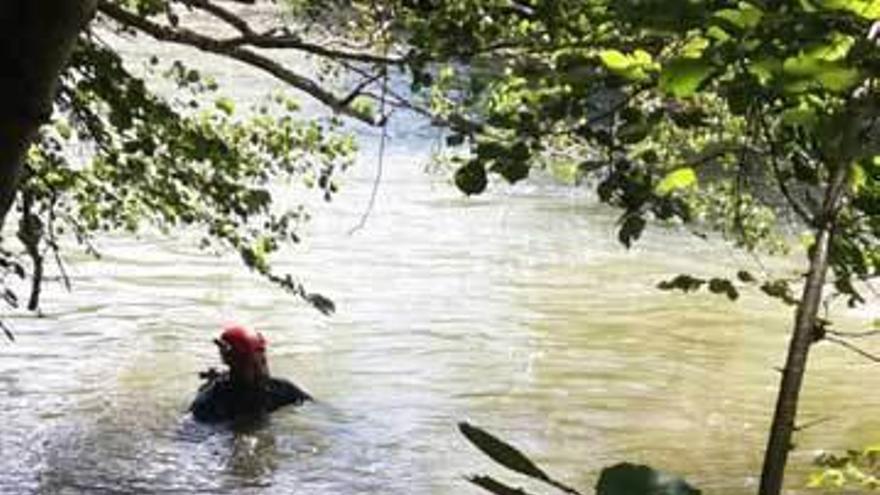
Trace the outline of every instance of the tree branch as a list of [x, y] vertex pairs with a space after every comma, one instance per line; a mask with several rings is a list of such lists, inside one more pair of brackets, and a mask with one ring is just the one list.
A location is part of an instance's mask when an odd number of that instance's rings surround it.
[[122, 24], [139, 30], [158, 40], [192, 47], [244, 63], [267, 73], [316, 99], [336, 112], [346, 115], [373, 126], [378, 124], [368, 113], [356, 110], [309, 78], [296, 73], [270, 58], [249, 50], [236, 46], [231, 46], [219, 40], [185, 29], [174, 29], [148, 20], [116, 5], [107, 0], [99, 0], [98, 9], [100, 13]]
[[783, 177], [777, 154], [778, 151], [776, 143], [771, 134], [768, 126], [762, 117], [758, 121], [765, 139], [770, 147], [770, 162], [774, 173], [774, 177], [782, 194], [786, 199], [793, 210], [803, 221], [809, 225], [814, 225], [816, 219], [812, 212], [802, 203], [795, 198], [788, 186], [787, 180]]
[[405, 62], [406, 58], [395, 58], [358, 52], [353, 52], [338, 50], [315, 44], [306, 42], [294, 35], [274, 36], [251, 34], [225, 40], [223, 43], [232, 46], [241, 46], [248, 45], [256, 48], [271, 49], [294, 49], [338, 60], [343, 59], [351, 61], [388, 65], [398, 65]]
[[242, 18], [234, 13], [226, 9], [207, 0], [179, 0], [182, 4], [202, 10], [225, 22], [239, 31], [245, 36], [255, 35], [249, 24]]
[[868, 352], [844, 340], [834, 337], [826, 336], [823, 340], [837, 344], [845, 348], [858, 354], [867, 359], [876, 363], [880, 363], [880, 356], [875, 355]]

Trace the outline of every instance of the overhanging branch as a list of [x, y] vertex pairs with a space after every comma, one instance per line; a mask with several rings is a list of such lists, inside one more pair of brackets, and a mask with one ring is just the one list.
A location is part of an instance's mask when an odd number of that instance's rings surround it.
[[245, 36], [251, 35], [255, 34], [249, 25], [244, 19], [232, 12], [207, 0], [180, 0], [182, 4], [202, 10], [225, 22], [236, 29]]
[[291, 70], [268, 57], [242, 47], [228, 44], [222, 41], [185, 29], [176, 29], [156, 23], [118, 6], [108, 0], [99, 0], [98, 9], [100, 13], [117, 22], [145, 33], [158, 40], [188, 46], [241, 62], [263, 71], [318, 100], [336, 112], [347, 115], [370, 125], [377, 125], [376, 121], [370, 114], [355, 109], [314, 81]]
[[266, 49], [292, 49], [306, 52], [315, 55], [322, 56], [333, 59], [387, 65], [398, 65], [405, 62], [405, 58], [394, 58], [359, 52], [352, 52], [333, 49], [307, 42], [294, 35], [275, 36], [252, 34], [229, 39], [222, 42], [231, 46], [249, 46]]

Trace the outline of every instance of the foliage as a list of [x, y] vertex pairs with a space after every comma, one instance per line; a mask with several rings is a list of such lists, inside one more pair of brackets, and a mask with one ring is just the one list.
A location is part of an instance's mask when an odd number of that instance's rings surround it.
[[[838, 279], [854, 282], [880, 274], [877, 212], [878, 143], [876, 82], [880, 53], [865, 36], [877, 9], [869, 2], [727, 2], [652, 1], [524, 2], [462, 0], [453, 2], [400, 2], [396, 19], [412, 50], [413, 86], [440, 115], [456, 114], [466, 121], [452, 119], [450, 144], [463, 143], [470, 151], [455, 175], [455, 184], [468, 195], [483, 192], [492, 173], [514, 183], [528, 176], [530, 167], [544, 166], [564, 139], [567, 157], [581, 155], [581, 173], [594, 184], [600, 200], [622, 208], [619, 240], [629, 247], [651, 220], [688, 222], [720, 233], [744, 249], [786, 250], [779, 220], [796, 214], [808, 228], [820, 222], [821, 194], [837, 167], [849, 168], [852, 199], [838, 221], [831, 264]], [[840, 283], [857, 302], [855, 284]]]
[[[146, 80], [131, 73], [121, 53], [92, 34], [110, 31], [125, 37], [146, 36], [214, 53], [274, 77], [339, 112], [376, 125], [375, 112], [363, 95], [378, 84], [378, 77], [393, 60], [362, 51], [348, 51], [326, 40], [301, 38], [295, 34], [298, 25], [305, 26], [312, 13], [303, 11], [288, 19], [290, 26], [258, 33], [239, 12], [206, 0], [99, 0], [99, 15], [88, 32], [84, 33], [61, 82], [51, 124], [43, 128], [29, 157], [17, 204], [19, 218], [17, 235], [29, 264], [13, 251], [3, 251], [2, 261], [10, 274], [33, 279], [28, 308], [37, 308], [45, 261], [54, 258], [69, 289], [61, 248], [69, 237], [98, 257], [93, 241], [100, 233], [155, 231], [166, 234], [189, 231], [204, 250], [237, 252], [246, 266], [278, 285], [298, 295], [325, 313], [333, 311], [333, 302], [319, 294], [310, 293], [291, 275], [274, 273], [269, 260], [273, 252], [299, 241], [298, 228], [309, 216], [293, 197], [303, 186], [317, 190], [328, 202], [338, 190], [336, 176], [351, 164], [355, 142], [342, 132], [339, 118], [296, 119], [297, 103], [286, 94], [266, 95], [266, 102], [241, 110], [210, 77], [164, 55], [152, 56]], [[249, 49], [268, 46], [323, 57], [326, 66], [345, 66], [349, 72], [332, 78], [325, 87], [290, 68], [277, 59]], [[195, 10], [240, 33], [239, 39], [225, 40], [213, 33], [204, 34], [186, 25]], [[368, 72], [345, 97], [337, 96], [332, 88], [343, 88], [353, 71]], [[155, 83], [165, 77], [173, 86], [170, 91], [157, 92]]]
[[866, 489], [875, 490], [880, 488], [880, 447], [873, 446], [860, 450], [851, 450], [842, 455], [837, 455], [829, 453], [823, 453], [814, 460], [814, 464], [821, 469], [811, 475], [808, 486], [812, 488], [855, 489]]
[[[353, 149], [352, 139], [335, 133], [336, 122], [296, 121], [291, 114], [297, 104], [282, 95], [250, 113], [236, 112], [231, 101], [217, 95], [217, 85], [175, 61], [165, 75], [175, 81], [178, 89], [172, 102], [150, 91], [144, 81], [128, 73], [117, 53], [95, 43], [81, 43], [66, 74], [53, 126], [44, 129], [39, 144], [32, 151], [22, 192], [21, 214], [33, 224], [35, 235], [21, 239], [35, 254], [58, 249], [60, 235], [69, 234], [91, 251], [93, 235], [103, 231], [139, 232], [148, 224], [167, 234], [182, 229], [202, 231], [201, 248], [234, 249], [249, 268], [292, 291], [309, 298], [302, 287], [290, 277], [273, 274], [268, 257], [281, 246], [298, 241], [297, 227], [308, 218], [301, 206], [275, 207], [275, 196], [291, 194], [290, 179], [296, 179], [320, 190], [328, 202], [337, 189], [333, 175], [349, 166]], [[88, 143], [92, 151], [77, 164], [70, 151], [76, 143]]]
[[[595, 489], [597, 495], [700, 495], [700, 491], [692, 487], [682, 479], [653, 469], [647, 466], [621, 463], [603, 469], [599, 476]], [[459, 430], [472, 444], [498, 464], [510, 470], [543, 483], [562, 492], [577, 495], [581, 492], [551, 477], [534, 463], [529, 457], [518, 449], [486, 431], [468, 423], [459, 423]], [[488, 475], [476, 475], [467, 478], [471, 483], [497, 495], [530, 495], [525, 489], [512, 487]]]

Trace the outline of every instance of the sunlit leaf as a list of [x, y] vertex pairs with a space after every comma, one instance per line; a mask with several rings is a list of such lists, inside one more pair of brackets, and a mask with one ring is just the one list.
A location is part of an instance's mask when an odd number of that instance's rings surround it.
[[630, 80], [643, 80], [649, 78], [648, 73], [657, 69], [657, 65], [653, 60], [652, 56], [646, 51], [639, 49], [630, 54], [626, 54], [616, 49], [607, 49], [599, 52], [599, 59], [610, 72]]
[[659, 195], [667, 195], [674, 191], [694, 186], [697, 182], [697, 176], [693, 168], [687, 167], [682, 167], [667, 174], [655, 187], [655, 192]]
[[660, 76], [659, 83], [662, 90], [676, 97], [686, 97], [691, 96], [698, 90], [700, 86], [710, 75], [713, 69], [712, 65], [706, 60], [699, 58], [679, 58], [664, 64]]
[[801, 92], [818, 86], [834, 92], [843, 92], [853, 87], [859, 82], [861, 75], [858, 69], [852, 67], [842, 62], [824, 60], [820, 58], [803, 55], [786, 59], [783, 65], [783, 72], [787, 79], [786, 88], [791, 92]]
[[756, 60], [748, 64], [749, 72], [753, 74], [763, 86], [769, 85], [782, 71], [782, 61], [775, 57], [765, 57]]
[[759, 8], [747, 2], [740, 2], [737, 9], [723, 9], [716, 12], [713, 17], [717, 20], [723, 21], [741, 30], [750, 30], [756, 27], [761, 21], [763, 17], [763, 11]]

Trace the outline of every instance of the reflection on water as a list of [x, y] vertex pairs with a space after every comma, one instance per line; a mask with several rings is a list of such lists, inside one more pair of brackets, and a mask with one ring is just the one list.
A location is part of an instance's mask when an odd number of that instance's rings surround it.
[[[597, 468], [623, 459], [645, 462], [684, 474], [711, 493], [752, 493], [759, 464], [790, 320], [789, 310], [749, 292], [737, 304], [706, 295], [683, 296], [655, 291], [656, 281], [678, 273], [729, 275], [744, 265], [758, 271], [753, 261], [722, 246], [655, 229], [635, 250], [625, 251], [614, 242], [614, 216], [578, 192], [535, 182], [472, 199], [461, 198], [443, 178], [428, 176], [419, 170], [431, 140], [395, 134], [378, 200], [365, 229], [348, 236], [368, 201], [375, 165], [369, 149], [334, 204], [314, 206], [315, 219], [300, 249], [282, 256], [281, 266], [305, 279], [309, 287], [333, 297], [340, 311], [328, 319], [244, 271], [237, 261], [195, 253], [187, 239], [118, 238], [103, 243], [104, 260], [76, 259], [72, 266], [75, 293], [51, 286], [44, 295], [46, 318], [13, 318], [19, 341], [0, 344], [0, 493], [91, 494], [181, 493], [304, 494], [438, 494], [477, 493], [461, 476], [493, 467], [458, 436], [454, 424], [465, 418], [515, 441], [561, 477], [581, 487], [592, 485]], [[254, 325], [267, 335], [273, 373], [295, 380], [319, 399], [318, 403], [276, 414], [261, 428], [236, 432], [196, 425], [183, 414], [198, 385], [197, 372], [217, 362], [211, 337], [229, 319]], [[878, 375], [856, 356], [823, 344], [810, 362], [802, 411], [804, 421], [832, 415], [833, 419], [800, 433], [788, 484], [799, 489], [814, 449], [854, 446], [880, 441]], [[874, 309], [839, 320], [854, 327], [877, 313]], [[773, 269], [790, 275], [791, 263], [781, 261]], [[251, 92], [250, 81], [234, 79]]]

